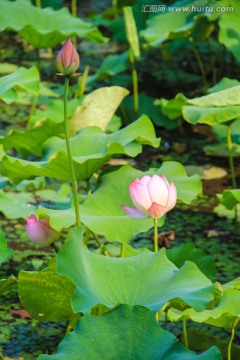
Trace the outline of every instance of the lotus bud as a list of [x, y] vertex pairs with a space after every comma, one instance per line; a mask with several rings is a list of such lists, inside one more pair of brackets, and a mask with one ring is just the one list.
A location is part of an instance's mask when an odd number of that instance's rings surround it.
[[56, 58], [56, 68], [59, 74], [59, 75], [74, 76], [74, 73], [78, 70], [80, 63], [79, 55], [78, 54], [70, 39], [67, 39], [63, 46], [62, 47]]
[[37, 243], [42, 246], [47, 246], [58, 239], [60, 235], [57, 231], [50, 227], [49, 220], [50, 219], [44, 218], [40, 220], [37, 220], [35, 215], [30, 215], [32, 216], [27, 217], [26, 231], [28, 236], [33, 242]]
[[129, 187], [131, 199], [136, 208], [132, 208], [124, 205], [122, 207], [126, 214], [135, 219], [150, 217], [157, 219], [161, 218], [164, 214], [170, 210], [175, 206], [177, 198], [177, 193], [176, 188], [173, 182], [169, 184], [167, 179], [163, 175], [159, 176], [155, 174], [152, 176], [145, 176], [141, 179], [137, 179], [132, 182]]

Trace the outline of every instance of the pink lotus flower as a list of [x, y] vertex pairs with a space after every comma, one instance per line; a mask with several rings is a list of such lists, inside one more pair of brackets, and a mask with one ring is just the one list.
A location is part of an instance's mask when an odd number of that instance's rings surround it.
[[49, 219], [45, 218], [42, 219], [38, 221], [35, 215], [30, 215], [32, 216], [27, 217], [26, 231], [28, 236], [32, 241], [37, 243], [42, 246], [47, 246], [59, 238], [59, 233], [55, 230], [49, 225]]
[[141, 179], [137, 179], [132, 182], [129, 187], [131, 199], [136, 208], [132, 208], [124, 205], [122, 205], [123, 210], [131, 217], [136, 219], [150, 217], [157, 219], [161, 218], [164, 214], [170, 210], [175, 206], [177, 198], [177, 193], [176, 188], [173, 182], [169, 184], [167, 180], [163, 175], [159, 176], [155, 174], [152, 176], [145, 176]]
[[60, 74], [61, 75], [65, 75], [70, 76], [74, 74], [77, 70], [78, 69], [80, 64], [80, 60], [77, 52], [70, 39], [68, 39], [64, 44], [61, 49], [56, 58], [56, 66], [57, 70]]

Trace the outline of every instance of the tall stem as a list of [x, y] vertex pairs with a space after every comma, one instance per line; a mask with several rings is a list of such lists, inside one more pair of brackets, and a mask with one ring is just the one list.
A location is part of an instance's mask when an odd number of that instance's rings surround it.
[[156, 219], [154, 219], [154, 252], [158, 252], [158, 220]]
[[197, 47], [195, 46], [193, 38], [190, 37], [189, 40], [192, 46], [197, 62], [201, 73], [203, 78], [204, 84], [205, 89], [208, 88], [208, 84], [205, 71], [204, 68], [204, 66], [199, 53]]
[[129, 50], [129, 60], [131, 65], [132, 71], [132, 78], [133, 88], [134, 106], [134, 113], [136, 117], [138, 114], [139, 107], [138, 90], [138, 77], [137, 72], [135, 66], [134, 56], [131, 47]]
[[123, 258], [124, 258], [125, 254], [125, 244], [121, 243], [120, 253], [120, 257]]
[[76, 181], [74, 168], [72, 155], [69, 137], [68, 115], [67, 107], [68, 97], [69, 77], [70, 76], [65, 76], [64, 98], [64, 120], [65, 130], [66, 144], [69, 164], [72, 183], [74, 202], [76, 218], [76, 222], [79, 227], [81, 224], [80, 216], [80, 212], [77, 194], [77, 183]]
[[[77, 16], [77, 0], [72, 0], [71, 7], [72, 16], [76, 18]], [[77, 40], [75, 35], [72, 39], [73, 44], [76, 48], [77, 42]]]
[[228, 358], [226, 359], [231, 360], [231, 350], [234, 337], [235, 333], [235, 328], [240, 320], [239, 318], [237, 318], [234, 323], [232, 329], [231, 336], [228, 347]]
[[37, 8], [41, 8], [41, 0], [36, 0], [36, 6]]
[[185, 318], [183, 321], [183, 330], [184, 346], [188, 349], [189, 347], [188, 339], [187, 330], [187, 321]]
[[[236, 177], [234, 165], [233, 154], [233, 146], [231, 132], [231, 125], [228, 125], [227, 128], [227, 141], [229, 156], [229, 163], [232, 181], [232, 185], [233, 189], [236, 189], [237, 187]], [[235, 234], [237, 237], [238, 219], [238, 215], [237, 204], [236, 204], [234, 209], [235, 215]]]

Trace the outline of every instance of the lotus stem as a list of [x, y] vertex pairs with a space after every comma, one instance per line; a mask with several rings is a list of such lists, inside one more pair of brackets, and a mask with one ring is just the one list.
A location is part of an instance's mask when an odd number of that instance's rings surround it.
[[231, 336], [228, 347], [228, 358], [226, 359], [231, 360], [231, 350], [234, 337], [235, 333], [235, 328], [240, 320], [240, 318], [237, 318], [234, 323], [232, 329]]
[[121, 243], [120, 253], [120, 257], [123, 258], [125, 257], [125, 244]]
[[194, 39], [191, 37], [190, 36], [189, 41], [191, 44], [197, 61], [199, 68], [199, 69], [201, 73], [203, 78], [205, 90], [206, 89], [208, 88], [208, 84], [205, 71], [204, 68], [203, 62], [202, 61], [198, 50], [194, 43]]
[[75, 97], [82, 96], [84, 93], [85, 92], [87, 79], [90, 67], [88, 64], [85, 68], [83, 73], [79, 81], [79, 88], [77, 92], [76, 93]]
[[31, 126], [31, 119], [34, 114], [36, 110], [37, 103], [38, 97], [39, 96], [35, 95], [33, 96], [33, 100], [30, 111], [27, 125], [27, 129], [29, 129]]
[[183, 321], [183, 330], [184, 346], [188, 349], [189, 347], [188, 339], [187, 328], [187, 321], [185, 318]]
[[65, 76], [64, 97], [64, 120], [65, 130], [66, 144], [68, 156], [72, 185], [74, 201], [75, 212], [76, 218], [76, 222], [77, 226], [81, 226], [80, 212], [77, 193], [77, 184], [75, 176], [74, 166], [73, 161], [71, 147], [69, 137], [68, 113], [67, 105], [68, 99], [68, 97], [69, 77], [70, 76]]
[[42, 5], [41, 4], [41, 0], [36, 0], [36, 7], [40, 9], [41, 9]]
[[154, 219], [154, 252], [158, 252], [159, 248], [158, 250], [158, 220], [156, 219]]
[[[227, 126], [227, 142], [229, 157], [229, 165], [231, 174], [232, 184], [233, 189], [236, 189], [237, 187], [236, 177], [234, 164], [233, 155], [233, 147], [231, 131], [231, 124]], [[238, 224], [238, 216], [237, 203], [234, 208], [234, 210], [235, 216], [234, 214], [235, 222], [235, 234], [237, 238]]]
[[134, 107], [134, 115], [137, 116], [138, 114], [139, 106], [138, 89], [138, 77], [136, 69], [135, 64], [134, 56], [131, 47], [129, 50], [129, 60], [131, 65], [132, 71], [132, 77], [133, 89]]

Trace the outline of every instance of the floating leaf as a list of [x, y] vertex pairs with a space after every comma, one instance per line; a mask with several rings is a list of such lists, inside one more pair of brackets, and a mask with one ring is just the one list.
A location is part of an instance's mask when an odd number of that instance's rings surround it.
[[18, 283], [18, 291], [21, 302], [26, 310], [36, 319], [44, 322], [45, 320], [57, 322], [67, 320], [72, 316], [71, 299], [75, 290], [75, 286], [68, 280], [56, 274], [56, 266], [55, 262], [52, 262], [49, 267], [39, 272], [33, 271], [27, 271], [21, 270], [19, 274]]
[[[1, 0], [0, 5], [0, 31], [8, 30], [12, 30], [18, 33], [33, 46], [36, 48], [44, 48], [51, 47], [60, 43], [68, 38], [68, 37], [77, 36], [81, 38], [87, 38], [92, 41], [101, 42], [106, 40], [96, 28], [93, 28], [91, 24], [83, 21], [83, 20], [71, 16], [67, 8], [62, 8], [61, 10], [55, 11], [50, 8], [40, 9], [32, 5], [30, 1], [26, 0], [18, 0], [13, 2], [5, 0]], [[9, 14], [11, 14], [11, 22], [9, 22]]]
[[[76, 137], [70, 139], [72, 150], [75, 172], [77, 180], [87, 180], [114, 154], [123, 154], [134, 157], [140, 153], [142, 149], [142, 145], [145, 144], [156, 147], [159, 147], [159, 139], [155, 139], [155, 131], [151, 122], [147, 116], [143, 116], [135, 122], [115, 133], [107, 135], [100, 128], [94, 127], [88, 127], [81, 130]], [[62, 180], [71, 180], [68, 158], [65, 140], [54, 137], [45, 142], [44, 151], [45, 159], [42, 161], [29, 161], [11, 157], [0, 152], [1, 164], [1, 174], [10, 178], [15, 184], [25, 179], [31, 179], [36, 176], [44, 176], [51, 177]]]
[[187, 360], [221, 360], [221, 356], [219, 351], [216, 347], [212, 347], [204, 353], [197, 355], [181, 346], [175, 337], [170, 333], [160, 328], [157, 324], [153, 314], [147, 309], [142, 306], [135, 306], [121, 305], [112, 311], [100, 316], [86, 315], [78, 321], [77, 327], [72, 333], [68, 334], [60, 344], [56, 355], [41, 355], [38, 360], [61, 359], [75, 360], [96, 359], [103, 359], [107, 360], [118, 359], [124, 359], [129, 360], [134, 358], [141, 360], [163, 359], [168, 360], [182, 360], [183, 358]]
[[186, 262], [179, 271], [176, 266], [168, 260], [165, 248], [158, 253], [154, 253], [146, 250], [135, 256], [127, 258], [112, 258], [98, 255], [91, 252], [82, 243], [85, 228], [81, 227], [70, 230], [69, 240], [64, 246], [57, 257], [57, 273], [70, 279], [76, 286], [76, 291], [72, 301], [73, 311], [85, 313], [98, 304], [111, 308], [118, 304], [143, 305], [149, 308], [151, 311], [156, 312], [168, 301], [173, 300], [183, 306], [186, 304], [200, 311], [204, 309], [209, 301], [213, 299], [214, 293], [214, 286], [209, 279], [205, 277], [193, 262]]
[[[39, 71], [34, 67], [28, 69], [21, 67], [16, 70], [16, 71], [9, 75], [0, 78], [0, 98], [5, 102], [9, 104], [18, 99], [20, 93], [26, 93], [31, 94], [37, 96], [39, 92]], [[0, 7], [1, 8], [1, 2]], [[0, 13], [1, 15], [1, 9]]]

